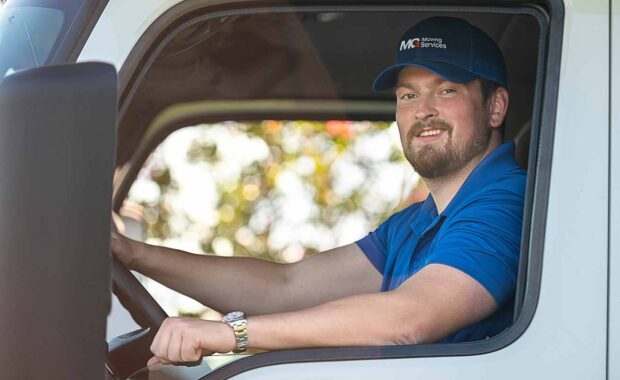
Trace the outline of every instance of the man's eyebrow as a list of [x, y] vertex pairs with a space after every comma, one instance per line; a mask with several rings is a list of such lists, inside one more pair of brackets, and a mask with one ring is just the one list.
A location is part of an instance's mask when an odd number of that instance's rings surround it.
[[398, 82], [393, 89], [393, 94], [398, 97], [398, 93], [399, 89], [404, 89], [402, 88], [419, 93], [420, 91], [420, 87], [415, 84], [406, 83], [402, 82]]
[[443, 78], [439, 77], [434, 80], [433, 79], [432, 85], [435, 87], [437, 87], [444, 83], [449, 82], [449, 81]]
[[[400, 82], [396, 84], [394, 88], [395, 90], [401, 87], [407, 88], [413, 90], [419, 90], [420, 87], [414, 84], [412, 84], [404, 82]], [[430, 83], [430, 87], [437, 87], [444, 83], [449, 81], [440, 77], [439, 77], [435, 79]]]
[[417, 90], [420, 88], [417, 86], [412, 84], [399, 82], [399, 83], [396, 84], [394, 88], [395, 88], [395, 90], [402, 87], [407, 88], [413, 90]]

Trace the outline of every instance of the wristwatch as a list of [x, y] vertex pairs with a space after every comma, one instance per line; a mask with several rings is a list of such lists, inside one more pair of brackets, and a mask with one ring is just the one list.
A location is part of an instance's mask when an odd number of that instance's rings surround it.
[[235, 311], [227, 314], [223, 317], [223, 322], [229, 325], [233, 330], [235, 336], [236, 346], [232, 353], [242, 353], [246, 351], [248, 346], [247, 329], [247, 323], [245, 313], [240, 311]]

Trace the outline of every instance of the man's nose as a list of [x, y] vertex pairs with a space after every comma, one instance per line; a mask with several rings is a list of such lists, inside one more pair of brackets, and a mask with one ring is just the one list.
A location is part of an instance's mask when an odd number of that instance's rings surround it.
[[417, 107], [415, 112], [415, 116], [417, 120], [423, 121], [437, 116], [438, 113], [435, 102], [432, 97], [420, 97], [417, 103]]

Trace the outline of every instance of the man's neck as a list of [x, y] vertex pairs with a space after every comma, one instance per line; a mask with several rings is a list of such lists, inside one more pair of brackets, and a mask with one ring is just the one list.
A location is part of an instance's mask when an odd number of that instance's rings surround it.
[[498, 147], [500, 143], [495, 144], [491, 143], [487, 149], [475, 157], [461, 169], [454, 173], [442, 177], [424, 180], [429, 190], [433, 197], [437, 210], [438, 215], [442, 213], [452, 200], [468, 177], [476, 167], [487, 155]]

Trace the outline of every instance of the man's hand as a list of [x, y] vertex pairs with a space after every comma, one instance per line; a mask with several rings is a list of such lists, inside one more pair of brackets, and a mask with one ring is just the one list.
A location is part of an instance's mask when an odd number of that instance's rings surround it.
[[111, 236], [111, 250], [120, 261], [129, 269], [134, 269], [134, 264], [137, 256], [143, 249], [143, 245], [139, 242], [130, 239], [115, 231], [112, 231]]
[[232, 328], [224, 323], [191, 318], [172, 317], [164, 320], [150, 348], [155, 356], [148, 361], [147, 366], [160, 363], [167, 364], [192, 363], [198, 361], [204, 356], [216, 353], [224, 353], [232, 351], [235, 346], [235, 338]]

